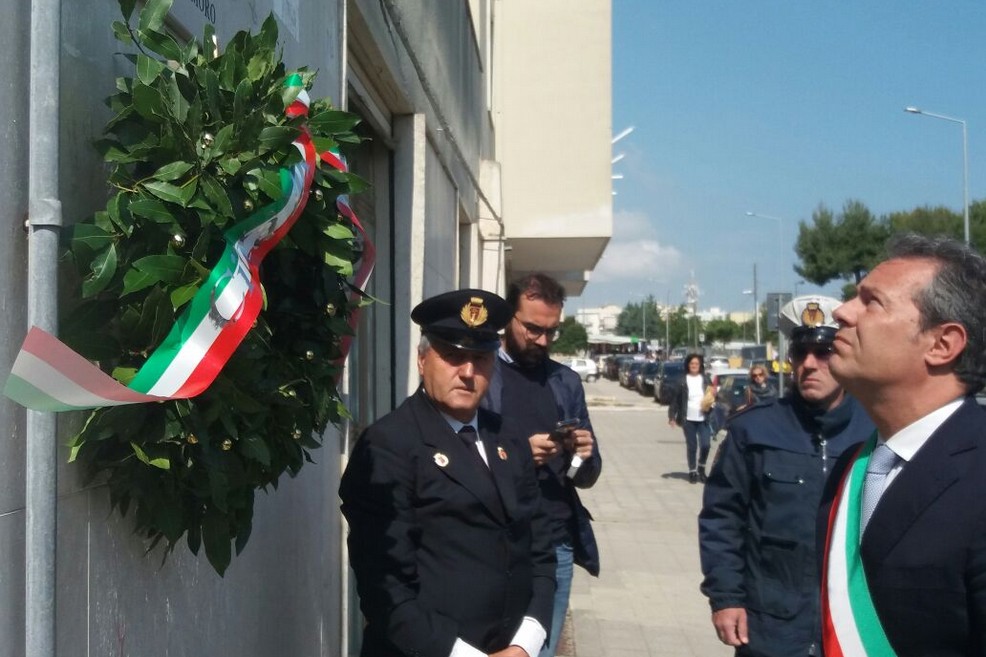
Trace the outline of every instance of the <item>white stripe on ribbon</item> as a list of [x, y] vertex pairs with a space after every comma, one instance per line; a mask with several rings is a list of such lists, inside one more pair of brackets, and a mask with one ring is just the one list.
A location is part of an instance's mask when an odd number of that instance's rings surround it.
[[858, 628], [852, 610], [848, 586], [849, 576], [846, 556], [847, 522], [849, 511], [852, 465], [850, 465], [844, 484], [829, 543], [827, 587], [830, 615], [835, 633], [844, 655], [849, 656], [866, 655]]

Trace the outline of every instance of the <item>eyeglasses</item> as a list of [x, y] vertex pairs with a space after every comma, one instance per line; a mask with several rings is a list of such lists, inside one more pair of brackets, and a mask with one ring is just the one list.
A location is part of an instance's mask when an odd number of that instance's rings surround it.
[[545, 336], [548, 341], [554, 341], [558, 336], [559, 330], [559, 326], [549, 327], [543, 327], [527, 322], [521, 320], [515, 315], [514, 317], [521, 325], [525, 330], [527, 337], [533, 341]]
[[766, 373], [762, 371], [761, 371], [751, 374], [752, 378], [757, 379], [762, 379], [766, 378]]
[[834, 352], [834, 347], [831, 345], [824, 345], [820, 344], [812, 345], [807, 345], [800, 344], [791, 346], [790, 351], [791, 359], [801, 361], [807, 357], [809, 353], [819, 360], [827, 360]]

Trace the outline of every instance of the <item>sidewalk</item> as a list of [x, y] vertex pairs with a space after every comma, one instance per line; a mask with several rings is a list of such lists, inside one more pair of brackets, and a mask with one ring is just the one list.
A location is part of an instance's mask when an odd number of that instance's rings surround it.
[[604, 460], [603, 475], [594, 487], [579, 494], [595, 519], [593, 524], [601, 555], [601, 573], [598, 580], [576, 567], [568, 626], [558, 654], [573, 657], [728, 657], [734, 652], [716, 639], [707, 602], [698, 589], [701, 580], [696, 535], [696, 517], [701, 505], [701, 485], [687, 483], [684, 442], [681, 430], [668, 427], [666, 408], [621, 387], [615, 382], [603, 380], [585, 386], [592, 421], [600, 442]]

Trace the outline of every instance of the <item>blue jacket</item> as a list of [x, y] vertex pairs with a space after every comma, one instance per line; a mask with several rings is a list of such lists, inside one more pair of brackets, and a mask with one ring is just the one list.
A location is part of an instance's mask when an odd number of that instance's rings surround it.
[[699, 516], [699, 547], [704, 580], [700, 588], [708, 598], [713, 611], [731, 607], [746, 608], [750, 643], [746, 655], [818, 655], [820, 648], [819, 578], [816, 563], [815, 522], [825, 483], [840, 453], [872, 435], [874, 426], [855, 399], [847, 396], [838, 407], [826, 413], [814, 412], [796, 393], [782, 399], [763, 402], [733, 416], [704, 490], [703, 508]]
[[[572, 537], [575, 563], [581, 566], [594, 576], [598, 576], [600, 566], [598, 549], [591, 526], [591, 515], [581, 503], [576, 488], [589, 488], [594, 485], [601, 472], [602, 464], [598, 441], [589, 418], [582, 382], [578, 374], [566, 366], [550, 359], [546, 362], [548, 384], [556, 402], [559, 418], [580, 418], [579, 428], [588, 429], [596, 440], [592, 456], [582, 463], [574, 477], [567, 480], [571, 503], [577, 526], [577, 535]], [[482, 407], [502, 415], [503, 380], [500, 370], [503, 361], [498, 357], [488, 391], [482, 403]], [[568, 458], [568, 456], [559, 456], [555, 458]]]

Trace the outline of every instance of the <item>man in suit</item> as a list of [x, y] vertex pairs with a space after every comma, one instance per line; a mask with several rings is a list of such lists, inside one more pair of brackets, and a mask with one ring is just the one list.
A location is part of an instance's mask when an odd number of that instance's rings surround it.
[[423, 331], [417, 362], [423, 385], [397, 409], [370, 426], [358, 440], [341, 482], [342, 510], [350, 525], [348, 545], [366, 624], [361, 654], [366, 657], [478, 657], [534, 657], [544, 644], [551, 619], [555, 562], [529, 448], [500, 434], [499, 415], [477, 410], [493, 369], [499, 331], [510, 319], [509, 307], [501, 297], [481, 290], [461, 290], [426, 299], [411, 312]]
[[954, 240], [904, 235], [888, 244], [889, 258], [873, 269], [858, 286], [858, 296], [835, 311], [839, 325], [829, 370], [860, 402], [877, 426], [877, 433], [859, 449], [847, 450], [830, 479], [818, 521], [828, 534], [824, 567], [823, 628], [825, 655], [892, 655], [910, 657], [986, 655], [986, 414], [973, 399], [986, 380], [986, 259]]

